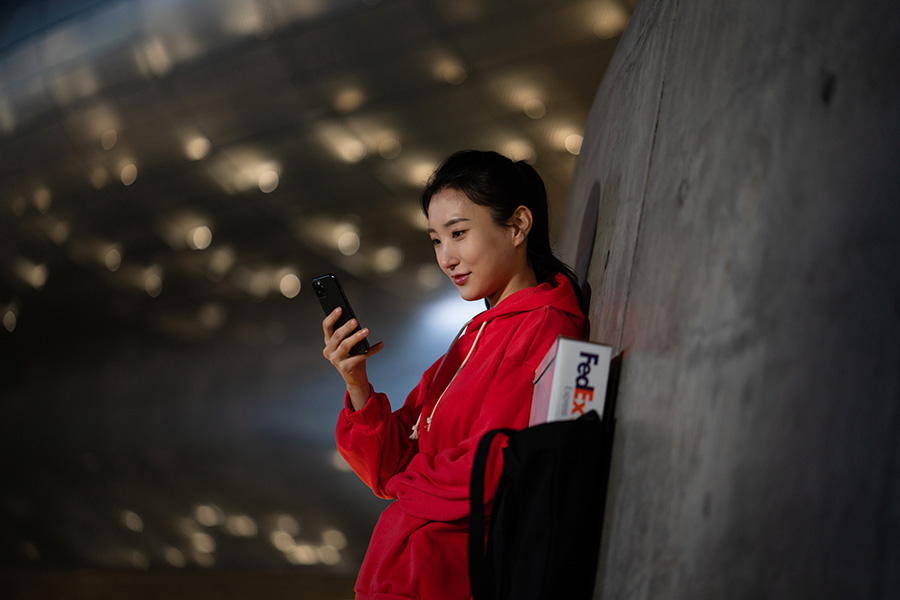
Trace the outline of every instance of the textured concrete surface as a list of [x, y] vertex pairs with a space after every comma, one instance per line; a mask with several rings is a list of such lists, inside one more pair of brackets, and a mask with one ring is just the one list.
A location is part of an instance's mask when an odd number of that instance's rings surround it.
[[569, 197], [563, 256], [585, 273], [591, 292], [591, 336], [623, 353], [617, 410], [618, 424], [595, 598], [900, 598], [900, 276], [900, 3], [884, 0], [864, 4], [839, 1], [740, 2], [643, 0], [631, 21], [595, 99]]

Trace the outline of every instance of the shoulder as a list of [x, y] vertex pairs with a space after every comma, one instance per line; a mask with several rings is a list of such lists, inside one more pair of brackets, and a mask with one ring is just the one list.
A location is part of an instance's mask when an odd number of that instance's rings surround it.
[[545, 306], [529, 311], [500, 317], [486, 328], [495, 327], [505, 333], [507, 346], [508, 358], [537, 367], [552, 344], [559, 336], [574, 337], [581, 337], [582, 333], [579, 324], [575, 323], [569, 314], [551, 306]]

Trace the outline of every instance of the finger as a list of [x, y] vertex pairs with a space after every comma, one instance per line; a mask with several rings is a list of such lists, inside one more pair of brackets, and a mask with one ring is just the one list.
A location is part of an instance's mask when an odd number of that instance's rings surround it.
[[325, 335], [326, 340], [332, 336], [333, 332], [333, 327], [335, 323], [339, 318], [342, 311], [341, 307], [337, 307], [328, 315], [324, 319], [322, 323], [323, 327], [323, 331]]
[[339, 344], [339, 348], [349, 354], [351, 348], [364, 339], [369, 333], [368, 328], [364, 328], [344, 338], [342, 342]]
[[381, 351], [384, 347], [384, 342], [378, 342], [370, 347], [368, 351], [363, 355], [367, 358], [376, 354]]
[[344, 339], [348, 336], [352, 334], [359, 326], [358, 320], [354, 318], [350, 320], [334, 331], [333, 336], [335, 336], [339, 339]]

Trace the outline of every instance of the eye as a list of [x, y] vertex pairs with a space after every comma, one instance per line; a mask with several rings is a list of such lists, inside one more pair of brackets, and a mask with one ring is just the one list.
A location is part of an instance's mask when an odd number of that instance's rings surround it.
[[431, 241], [434, 246], [436, 246], [440, 244], [440, 240], [437, 238], [431, 238]]
[[451, 233], [452, 237], [454, 238], [458, 238], [462, 236], [467, 230], [456, 230]]

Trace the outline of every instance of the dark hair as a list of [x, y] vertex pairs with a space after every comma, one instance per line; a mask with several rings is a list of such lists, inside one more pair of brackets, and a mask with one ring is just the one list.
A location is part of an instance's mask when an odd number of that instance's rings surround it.
[[550, 245], [548, 200], [543, 180], [533, 167], [523, 161], [514, 162], [501, 154], [489, 151], [464, 150], [455, 153], [445, 160], [431, 176], [422, 194], [422, 209], [427, 217], [432, 196], [445, 189], [458, 190], [474, 203], [488, 208], [495, 223], [504, 227], [519, 206], [526, 206], [532, 213], [533, 221], [526, 243], [528, 261], [539, 283], [551, 281], [556, 273], [562, 273], [571, 281], [577, 296], [581, 300], [581, 290], [573, 270], [554, 255]]

